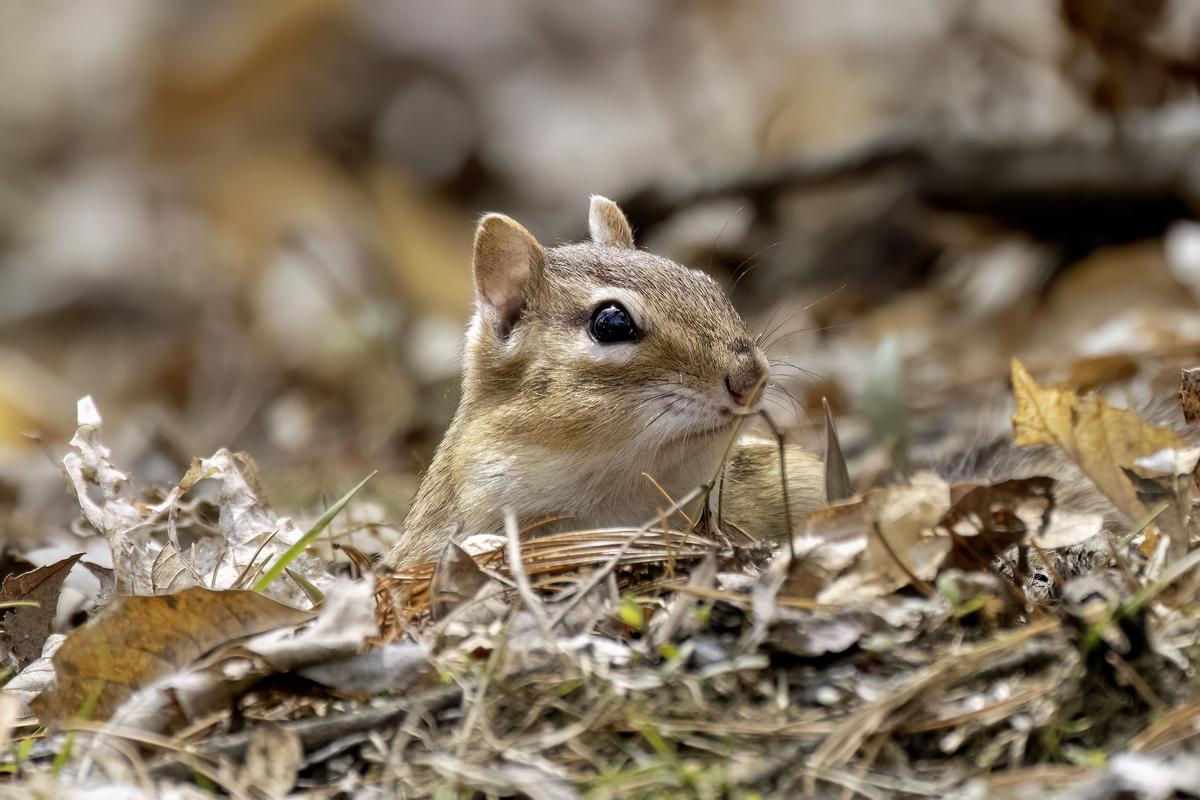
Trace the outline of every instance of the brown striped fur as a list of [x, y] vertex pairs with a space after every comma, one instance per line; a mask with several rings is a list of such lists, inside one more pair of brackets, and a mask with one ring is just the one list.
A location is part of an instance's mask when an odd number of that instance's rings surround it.
[[[722, 290], [708, 275], [634, 248], [631, 229], [619, 207], [605, 198], [593, 197], [588, 217], [592, 242], [544, 248], [518, 222], [492, 214], [481, 221], [475, 240], [476, 311], [466, 337], [462, 401], [412, 504], [401, 540], [386, 557], [395, 566], [436, 556], [449, 538], [501, 530], [504, 509], [511, 508], [523, 524], [556, 517], [555, 529], [643, 524], [668, 504], [647, 474], [676, 498], [714, 477], [739, 414], [752, 410], [738, 404], [729, 385], [745, 387], [766, 378], [766, 360]], [[788, 533], [774, 445], [747, 439], [736, 444], [722, 497], [724, 519], [757, 536], [776, 539]], [[818, 457], [791, 447], [788, 458], [789, 493], [796, 516], [823, 503], [823, 468]], [[598, 344], [587, 329], [597, 305], [615, 299], [631, 312], [644, 334], [633, 343]]]

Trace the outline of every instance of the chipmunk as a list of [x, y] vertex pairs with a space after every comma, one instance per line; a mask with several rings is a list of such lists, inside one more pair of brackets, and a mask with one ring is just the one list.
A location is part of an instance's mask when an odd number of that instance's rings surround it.
[[722, 520], [757, 537], [779, 539], [790, 534], [790, 520], [825, 504], [824, 469], [821, 459], [797, 446], [785, 446], [788, 505], [785, 509], [777, 442], [746, 436], [729, 445], [739, 419], [757, 410], [768, 362], [724, 292], [709, 275], [636, 248], [628, 219], [612, 200], [593, 195], [587, 217], [591, 242], [544, 248], [521, 224], [502, 214], [488, 214], [479, 222], [474, 242], [475, 311], [467, 332], [460, 406], [419, 487], [398, 542], [384, 560], [393, 566], [435, 558], [449, 539], [502, 531], [505, 509], [514, 511], [522, 527], [551, 519], [553, 529], [644, 525], [671, 505], [664, 495], [678, 499], [715, 478], [728, 451], [720, 501]]

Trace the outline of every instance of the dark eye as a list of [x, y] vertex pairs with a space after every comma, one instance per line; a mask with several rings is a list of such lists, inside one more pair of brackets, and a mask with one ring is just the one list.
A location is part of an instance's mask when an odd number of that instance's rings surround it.
[[589, 330], [593, 338], [598, 342], [603, 344], [634, 341], [639, 337], [639, 332], [629, 312], [619, 304], [614, 302], [605, 302], [600, 305], [593, 314], [589, 326]]

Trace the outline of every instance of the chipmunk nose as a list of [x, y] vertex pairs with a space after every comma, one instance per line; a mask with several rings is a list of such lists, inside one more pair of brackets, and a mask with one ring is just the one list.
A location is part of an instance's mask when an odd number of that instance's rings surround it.
[[734, 361], [725, 377], [725, 384], [730, 396], [737, 405], [746, 406], [752, 400], [751, 396], [764, 380], [766, 371], [763, 357], [749, 345], [743, 345], [736, 348]]

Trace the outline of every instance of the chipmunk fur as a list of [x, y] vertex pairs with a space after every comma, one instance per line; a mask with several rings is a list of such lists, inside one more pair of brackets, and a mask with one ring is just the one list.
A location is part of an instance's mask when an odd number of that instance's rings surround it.
[[[743, 436], [728, 449], [739, 418], [757, 410], [768, 362], [723, 291], [709, 275], [635, 248], [631, 227], [616, 203], [594, 195], [589, 209], [590, 242], [544, 248], [522, 225], [503, 215], [487, 214], [478, 225], [474, 246], [475, 312], [467, 331], [460, 406], [420, 485], [399, 540], [385, 560], [394, 566], [435, 558], [449, 539], [502, 531], [505, 509], [511, 509], [523, 527], [550, 519], [549, 530], [643, 525], [670, 505], [663, 493], [677, 499], [714, 478], [729, 451], [720, 501], [723, 521], [761, 539], [786, 537], [790, 521], [825, 503], [824, 470], [820, 458], [796, 446], [786, 447], [789, 510], [785, 509], [776, 442]], [[604, 341], [616, 331], [627, 340]]]

